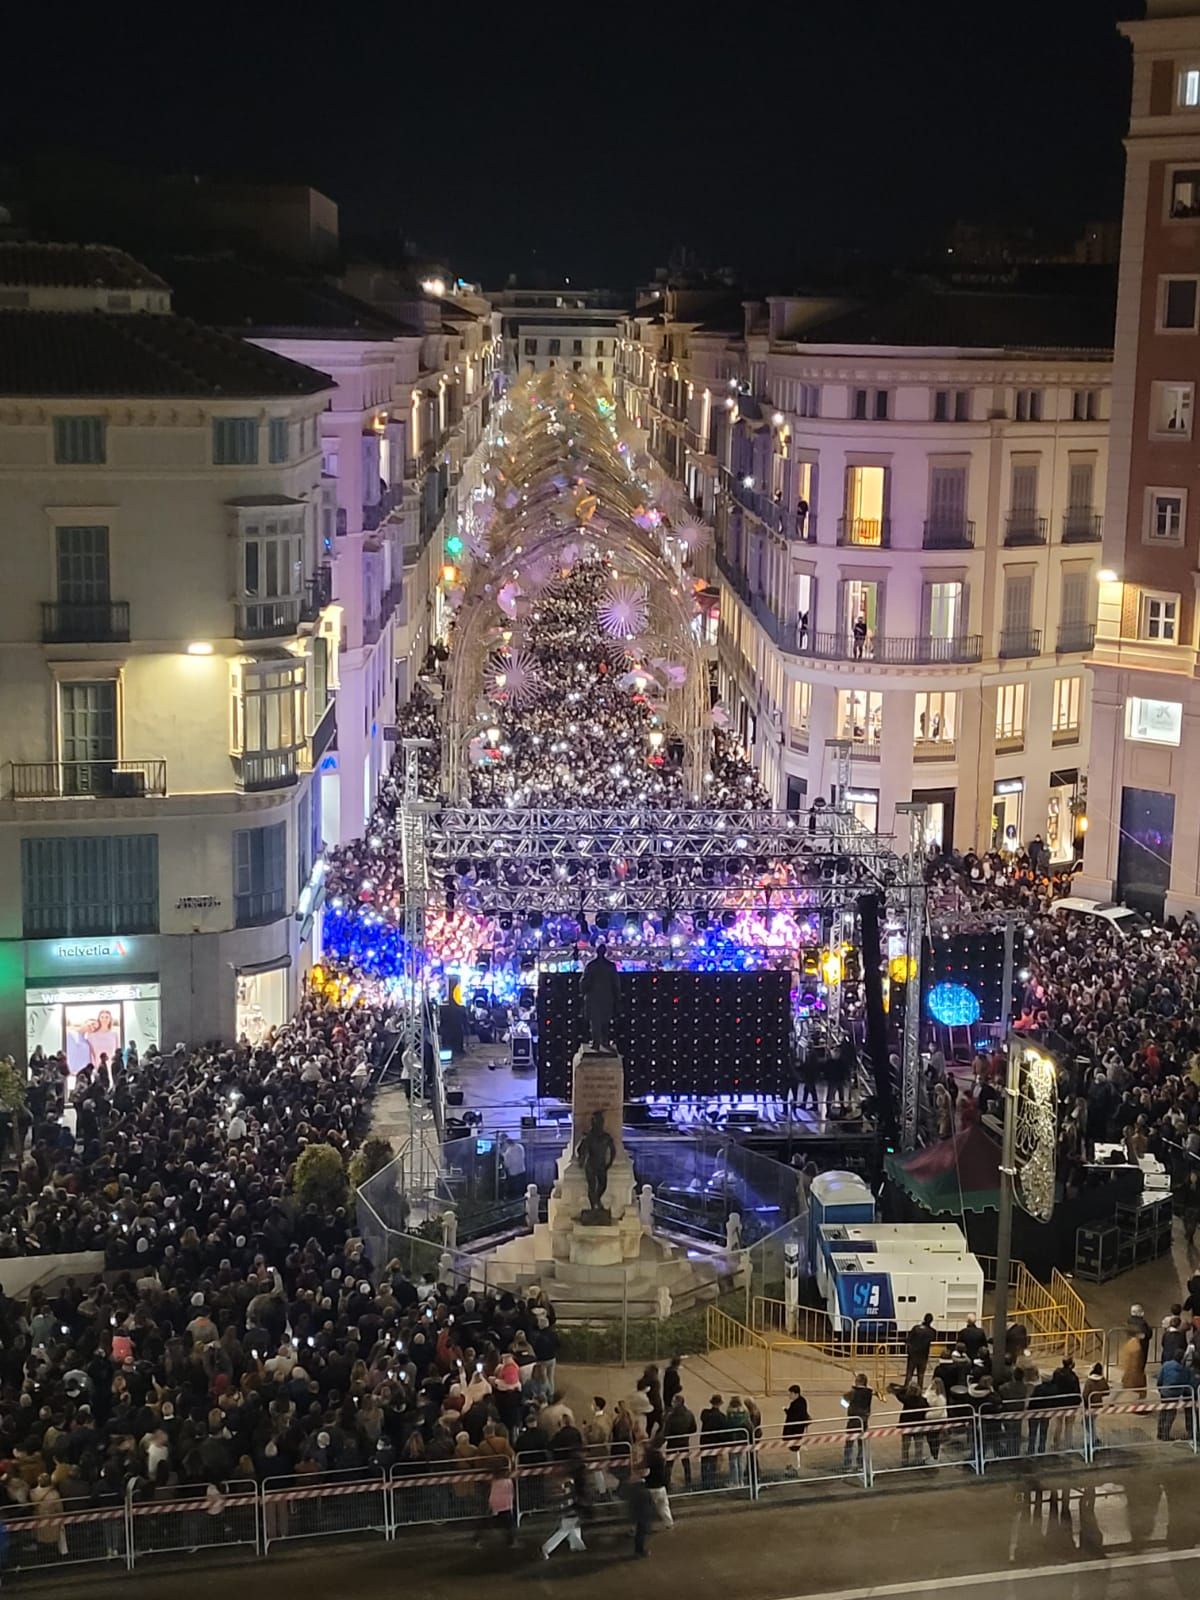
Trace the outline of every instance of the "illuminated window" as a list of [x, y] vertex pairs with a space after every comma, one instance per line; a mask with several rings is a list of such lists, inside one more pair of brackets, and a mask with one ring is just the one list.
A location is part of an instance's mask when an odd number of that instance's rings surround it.
[[1052, 730], [1053, 734], [1077, 733], [1080, 726], [1080, 710], [1082, 694], [1082, 679], [1076, 675], [1057, 678], [1054, 683], [1052, 715]]
[[1194, 385], [1190, 383], [1163, 383], [1152, 384], [1151, 413], [1151, 432], [1157, 436], [1184, 439], [1191, 438]]
[[997, 701], [995, 735], [997, 743], [1018, 746], [1023, 745], [1025, 732], [1025, 683], [1002, 684], [997, 691]]
[[919, 746], [954, 743], [956, 737], [957, 705], [957, 692], [918, 692], [915, 697], [914, 724], [914, 743]]

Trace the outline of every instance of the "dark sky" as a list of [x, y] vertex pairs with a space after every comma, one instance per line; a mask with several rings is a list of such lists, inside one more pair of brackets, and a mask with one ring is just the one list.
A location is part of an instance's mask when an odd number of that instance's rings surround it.
[[401, 0], [285, 7], [244, 2], [237, 6], [42, 8], [46, 23], [22, 21], [26, 42], [6, 30], [6, 82], [0, 101], [0, 160], [45, 159], [47, 152], [121, 162], [141, 170], [310, 181], [340, 201], [344, 229], [404, 233], [466, 275], [494, 283], [512, 270], [624, 285], [646, 278], [678, 246], [746, 273], [798, 274], [808, 258], [851, 247], [886, 258], [911, 252], [956, 217], [1066, 227], [1119, 212], [1129, 66], [1114, 20], [1140, 13], [1139, 0], [892, 0], [783, 0], [768, 4], [613, 0], [542, 7], [515, 0], [485, 8]]

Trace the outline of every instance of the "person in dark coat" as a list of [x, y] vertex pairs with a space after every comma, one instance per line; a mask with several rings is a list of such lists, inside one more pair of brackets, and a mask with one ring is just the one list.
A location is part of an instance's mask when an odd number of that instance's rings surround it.
[[910, 1328], [906, 1337], [906, 1368], [904, 1380], [905, 1386], [915, 1378], [919, 1387], [923, 1387], [935, 1332], [932, 1313], [925, 1313], [921, 1321]]

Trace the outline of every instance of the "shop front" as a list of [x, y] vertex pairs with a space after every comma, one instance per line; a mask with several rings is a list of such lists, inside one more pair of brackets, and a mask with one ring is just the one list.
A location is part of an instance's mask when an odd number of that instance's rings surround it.
[[143, 1055], [150, 1044], [161, 1044], [162, 1002], [157, 939], [111, 937], [28, 941], [25, 946], [25, 1036], [27, 1052], [40, 1046], [47, 1056], [63, 1051], [72, 1074], [93, 1066], [134, 1044]]
[[1020, 778], [996, 780], [993, 793], [991, 849], [1013, 853], [1019, 851], [1022, 841], [1022, 821], [1024, 790], [1024, 780]]
[[1078, 769], [1054, 769], [1050, 775], [1050, 782], [1045, 840], [1052, 862], [1057, 864], [1072, 861], [1075, 852], [1076, 816], [1079, 787]]
[[912, 802], [924, 805], [923, 843], [927, 851], [933, 848], [949, 852], [953, 844], [956, 790], [952, 788], [912, 790]]
[[247, 1039], [253, 1047], [260, 1045], [272, 1029], [281, 1026], [290, 1017], [289, 990], [289, 975], [291, 963], [290, 958], [280, 963], [240, 968], [236, 974], [236, 1027], [238, 1040]]

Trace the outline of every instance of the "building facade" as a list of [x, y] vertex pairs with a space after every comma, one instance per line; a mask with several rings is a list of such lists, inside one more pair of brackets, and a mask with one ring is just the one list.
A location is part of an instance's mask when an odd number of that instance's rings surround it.
[[664, 473], [683, 487], [693, 512], [713, 529], [720, 616], [716, 687], [730, 723], [778, 804], [800, 808], [848, 779], [849, 798], [863, 823], [891, 832], [897, 802], [923, 802], [928, 844], [1012, 848], [1040, 834], [1058, 861], [1071, 860], [1078, 839], [1087, 761], [1087, 653], [1092, 646], [1107, 459], [1112, 298], [1074, 296], [1074, 315], [1061, 315], [1062, 297], [922, 286], [880, 304], [782, 297], [738, 306], [715, 294], [668, 291], [623, 326], [620, 403]]
[[66, 1049], [74, 1067], [119, 1044], [257, 1034], [290, 1012], [310, 949], [315, 866], [321, 851], [320, 793], [313, 776], [334, 736], [340, 618], [321, 583], [324, 507], [320, 422], [334, 391], [329, 376], [143, 303], [164, 293], [162, 281], [121, 257], [123, 269], [141, 284], [142, 308], [114, 312], [86, 260], [0, 245], [0, 290], [35, 301], [47, 277], [81, 292], [91, 282], [101, 309], [0, 311], [0, 475], [5, 581], [0, 596], [0, 751], [0, 872], [11, 889], [0, 907], [0, 1050]]
[[1112, 443], [1096, 638], [1088, 844], [1083, 885], [1096, 893], [1116, 896], [1156, 913], [1200, 910], [1200, 687], [1196, 680], [1200, 621], [1197, 588], [1200, 471], [1193, 428], [1200, 371], [1200, 7], [1195, 0], [1149, 0], [1146, 21], [1121, 25], [1133, 48], [1132, 107], [1128, 138], [1113, 390]]
[[554, 368], [586, 372], [611, 383], [614, 376], [619, 327], [628, 307], [619, 305], [607, 291], [575, 290], [568, 286], [554, 291], [513, 288], [489, 292], [488, 300], [499, 315], [506, 369], [510, 376], [522, 370], [543, 372]]

